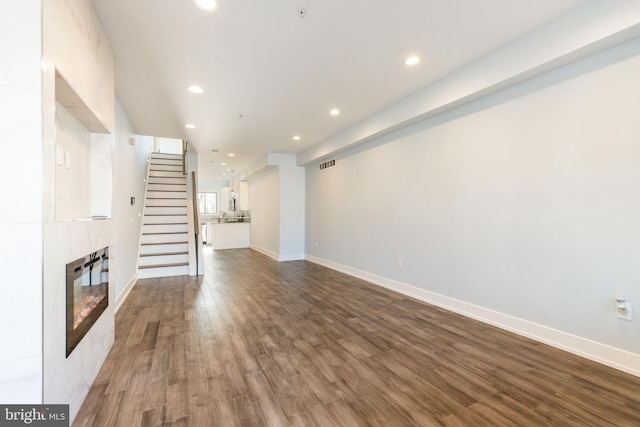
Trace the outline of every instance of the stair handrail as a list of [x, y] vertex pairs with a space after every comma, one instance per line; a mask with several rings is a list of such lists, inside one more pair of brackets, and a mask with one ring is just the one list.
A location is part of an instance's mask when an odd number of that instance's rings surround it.
[[196, 172], [192, 170], [191, 174], [192, 178], [192, 197], [193, 201], [194, 221], [194, 233], [197, 237], [199, 234], [199, 226], [200, 222], [199, 213], [199, 203], [198, 198], [197, 185]]
[[184, 140], [182, 140], [182, 151], [183, 163], [182, 161], [183, 167], [183, 175], [187, 176], [187, 151], [188, 141]]
[[196, 172], [191, 170], [192, 187], [192, 191], [193, 223], [193, 229], [195, 246], [196, 266], [196, 275], [204, 275], [204, 265], [202, 241], [200, 229], [200, 215]]

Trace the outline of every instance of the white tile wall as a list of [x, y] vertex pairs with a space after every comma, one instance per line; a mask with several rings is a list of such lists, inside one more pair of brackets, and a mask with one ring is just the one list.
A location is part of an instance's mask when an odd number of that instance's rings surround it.
[[0, 401], [4, 404], [14, 404], [37, 403], [42, 402], [42, 358], [39, 354], [38, 356], [7, 361], [0, 361]]
[[[114, 109], [115, 104], [113, 55], [91, 0], [48, 0], [43, 3], [42, 21], [44, 34], [42, 63], [44, 99], [44, 172], [47, 178], [44, 182], [44, 209], [46, 215], [44, 226], [44, 363], [43, 394], [45, 403], [70, 403], [70, 417], [74, 418], [114, 341], [114, 273], [110, 278], [109, 306], [72, 353], [66, 358], [65, 328], [66, 302], [65, 265], [69, 262], [105, 246], [113, 247], [112, 220], [84, 221], [56, 221], [56, 203], [60, 202], [60, 197], [56, 197], [55, 180], [49, 179], [60, 171], [55, 158], [60, 129], [55, 126], [56, 107], [55, 102], [55, 72], [59, 73], [105, 127], [111, 131], [114, 127]], [[111, 152], [111, 137], [107, 135], [103, 152]], [[70, 168], [75, 168], [79, 159], [73, 156]], [[86, 159], [87, 167], [92, 162], [90, 154]], [[87, 134], [89, 145], [94, 136]], [[108, 169], [103, 160], [100, 165]], [[88, 209], [86, 217], [92, 213]]]
[[65, 358], [65, 263], [100, 247], [110, 246], [113, 234], [111, 221], [55, 222], [55, 145], [56, 141], [54, 77], [56, 70], [62, 74], [107, 128], [114, 128], [114, 84], [113, 55], [91, 0], [22, 0], [18, 2], [0, 2], [0, 27], [4, 36], [0, 39], [0, 145], [4, 149], [0, 161], [0, 196], [3, 204], [0, 210], [0, 320], [3, 341], [0, 347], [0, 403], [69, 403], [74, 417], [114, 340], [114, 288], [110, 282], [110, 306], [69, 358]]
[[18, 2], [0, 2], [0, 26], [2, 33], [0, 40], [0, 145], [3, 151], [0, 160], [0, 198], [2, 205], [0, 212], [0, 328], [2, 339], [0, 347], [0, 403], [40, 403], [42, 399], [42, 282], [41, 278], [42, 250], [42, 179], [41, 174], [42, 166], [41, 49], [41, 27], [40, 0], [25, 0]]
[[32, 223], [41, 221], [41, 209], [35, 207], [40, 205], [42, 179], [41, 171], [42, 131], [38, 118], [33, 113], [41, 110], [41, 94], [37, 91], [4, 87], [0, 84], [0, 137], [0, 143], [2, 147], [2, 156], [0, 156], [0, 180], [2, 184], [2, 198], [5, 202], [0, 210], [0, 223]]
[[0, 224], [0, 234], [1, 238], [0, 253], [0, 296], [2, 310], [0, 310], [0, 324], [2, 324], [2, 344], [0, 348], [0, 362], [37, 356], [41, 354], [41, 340], [42, 328], [41, 309], [42, 305], [41, 270], [40, 262], [42, 250], [41, 242], [42, 238], [42, 226], [38, 224]]
[[0, 28], [2, 28], [2, 36], [0, 40], [0, 87], [10, 87], [40, 91], [40, 65], [41, 33], [40, 0], [22, 0], [18, 2], [0, 2]]
[[67, 403], [71, 405], [70, 412], [75, 415], [95, 378], [114, 341], [114, 309], [115, 305], [114, 278], [112, 273], [109, 282], [109, 306], [70, 355], [66, 358], [66, 343], [65, 339], [66, 327], [66, 264], [96, 250], [111, 245], [113, 233], [113, 224], [111, 220], [95, 220], [91, 221], [69, 221], [44, 224], [44, 297], [45, 303], [44, 323], [44, 401], [48, 403]]

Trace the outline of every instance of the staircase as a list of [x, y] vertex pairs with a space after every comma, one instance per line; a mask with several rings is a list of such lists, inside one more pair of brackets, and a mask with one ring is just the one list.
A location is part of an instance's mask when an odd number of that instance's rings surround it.
[[183, 172], [183, 159], [181, 155], [153, 153], [150, 158], [140, 247], [138, 265], [138, 278], [147, 278], [185, 275], [189, 275], [189, 257], [187, 203], [187, 179]]

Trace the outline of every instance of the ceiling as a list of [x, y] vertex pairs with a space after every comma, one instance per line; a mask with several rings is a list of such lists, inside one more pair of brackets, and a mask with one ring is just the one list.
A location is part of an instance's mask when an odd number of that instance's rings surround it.
[[[186, 139], [199, 154], [199, 177], [227, 180], [270, 152], [298, 153], [330, 137], [388, 105], [438, 80], [585, 3], [580, 0], [221, 0], [218, 11], [208, 13], [197, 9], [191, 0], [93, 0], [115, 54], [116, 94], [138, 134]], [[418, 54], [422, 59], [420, 64], [409, 68], [402, 62], [410, 54]], [[189, 85], [201, 86], [205, 93], [197, 95], [187, 92]], [[329, 115], [330, 108], [339, 108], [342, 113], [335, 118]], [[195, 124], [195, 129], [184, 128], [187, 123]], [[293, 141], [293, 135], [300, 135], [300, 141]]]

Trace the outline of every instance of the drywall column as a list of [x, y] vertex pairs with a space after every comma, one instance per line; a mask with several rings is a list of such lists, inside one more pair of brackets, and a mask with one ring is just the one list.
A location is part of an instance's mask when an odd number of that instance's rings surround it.
[[0, 26], [4, 30], [0, 43], [0, 141], [3, 151], [0, 161], [1, 196], [3, 207], [0, 211], [0, 311], [0, 322], [2, 326], [2, 345], [0, 349], [0, 403], [42, 403], [42, 220], [42, 166], [43, 146], [42, 141], [41, 0], [24, 0], [17, 2], [0, 2]]
[[279, 257], [280, 261], [297, 260], [304, 259], [305, 247], [305, 181], [306, 177], [305, 168], [297, 166], [297, 159], [296, 155], [276, 154], [269, 154], [270, 162], [279, 164], [280, 204], [280, 246]]
[[241, 179], [250, 181], [249, 186], [252, 222], [251, 229], [251, 247], [266, 254], [279, 261], [284, 261], [304, 259], [305, 229], [305, 168], [297, 166], [297, 159], [295, 155], [272, 153], [251, 168]]

